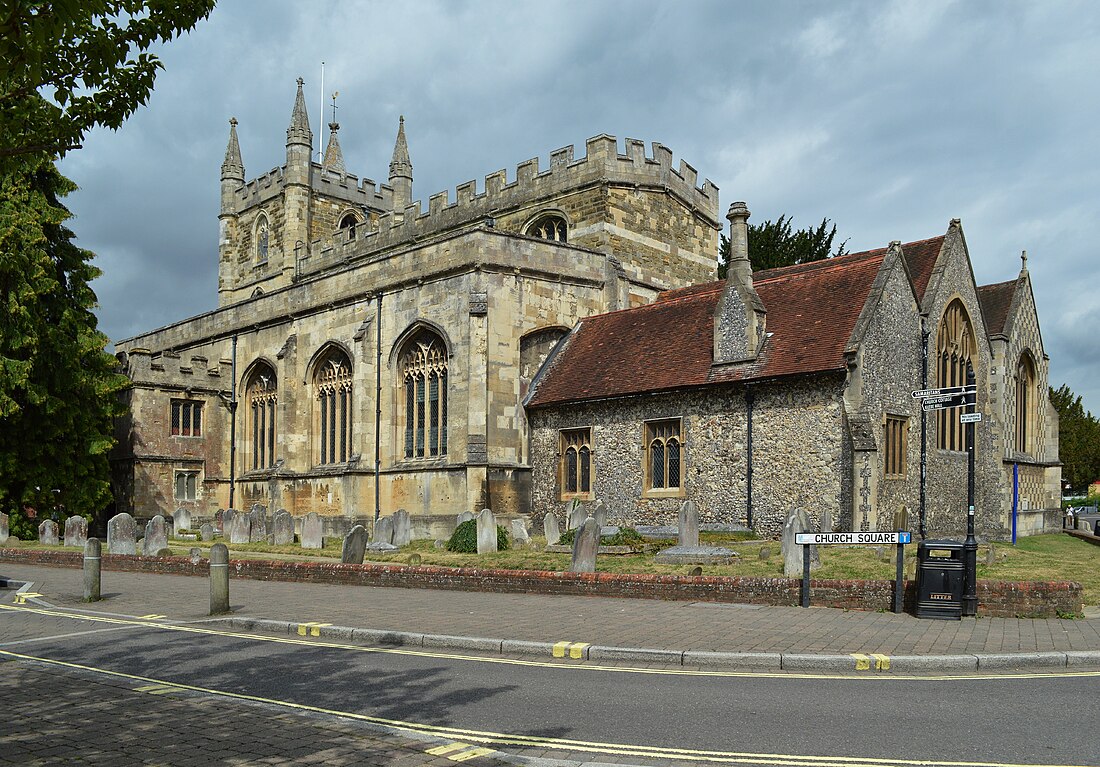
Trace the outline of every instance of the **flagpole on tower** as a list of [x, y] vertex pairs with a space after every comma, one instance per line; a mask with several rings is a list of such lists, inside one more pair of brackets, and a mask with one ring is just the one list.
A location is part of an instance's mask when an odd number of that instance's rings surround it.
[[324, 104], [325, 100], [324, 81], [324, 72], [325, 62], [321, 61], [321, 66], [319, 100], [318, 130], [316, 131], [317, 141], [317, 158], [318, 162], [323, 161], [322, 152], [322, 132], [321, 127], [324, 123]]

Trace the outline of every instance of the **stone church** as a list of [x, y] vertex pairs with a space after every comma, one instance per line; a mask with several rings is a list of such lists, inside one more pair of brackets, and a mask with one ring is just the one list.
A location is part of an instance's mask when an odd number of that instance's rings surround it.
[[664, 146], [600, 135], [588, 141], [582, 158], [570, 146], [551, 153], [548, 169], [534, 159], [484, 177], [430, 197], [425, 211], [412, 197], [413, 168], [402, 118], [385, 184], [356, 176], [346, 170], [334, 121], [318, 163], [300, 79], [286, 134], [286, 164], [247, 181], [234, 119], [221, 172], [218, 309], [116, 343], [120, 362], [133, 383], [112, 460], [116, 508], [143, 519], [184, 506], [201, 518], [223, 508], [267, 507], [323, 514], [335, 530], [404, 508], [417, 517], [446, 517], [487, 507], [504, 514], [542, 514], [570, 501], [607, 503], [613, 521], [672, 521], [680, 500], [693, 499], [706, 520], [748, 524], [770, 535], [794, 503], [855, 528], [890, 527], [902, 506], [931, 533], [957, 529], [965, 439], [955, 410], [924, 419], [910, 390], [957, 383], [968, 362], [977, 373], [982, 422], [976, 431], [981, 529], [990, 534], [1007, 529], [1014, 509], [1021, 529], [1040, 529], [1058, 503], [1057, 425], [1047, 397], [1047, 364], [1025, 263], [1016, 281], [977, 287], [959, 222], [940, 237], [801, 266], [752, 274], [747, 258], [747, 207], [736, 202], [729, 212], [735, 257], [727, 281], [714, 282], [721, 222], [717, 188]]

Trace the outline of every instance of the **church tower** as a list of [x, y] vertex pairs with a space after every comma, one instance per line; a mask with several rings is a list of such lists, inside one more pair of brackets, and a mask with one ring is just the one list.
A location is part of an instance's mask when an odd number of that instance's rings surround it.
[[221, 169], [221, 194], [219, 218], [219, 259], [223, 262], [232, 258], [234, 244], [237, 238], [237, 229], [238, 219], [234, 196], [243, 185], [245, 180], [236, 127], [238, 123], [235, 118], [230, 118], [230, 133], [225, 156]]

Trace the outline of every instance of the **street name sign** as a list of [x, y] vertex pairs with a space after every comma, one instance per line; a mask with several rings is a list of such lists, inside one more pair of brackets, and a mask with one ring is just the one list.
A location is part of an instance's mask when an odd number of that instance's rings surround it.
[[834, 532], [832, 533], [797, 533], [795, 543], [801, 545], [902, 545], [911, 543], [911, 532]]
[[960, 416], [960, 422], [965, 424], [966, 423], [980, 422], [982, 419], [982, 414], [976, 412], [974, 413], [965, 413]]
[[972, 394], [976, 392], [976, 386], [971, 387], [963, 386], [944, 387], [935, 389], [917, 390], [911, 392], [913, 399], [922, 399], [944, 395], [967, 394]]

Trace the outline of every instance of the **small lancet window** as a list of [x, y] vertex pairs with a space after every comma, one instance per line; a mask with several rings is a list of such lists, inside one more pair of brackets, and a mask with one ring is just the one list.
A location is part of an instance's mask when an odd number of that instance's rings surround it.
[[339, 228], [344, 235], [346, 241], [351, 241], [356, 239], [356, 230], [359, 222], [354, 213], [347, 213], [341, 220], [339, 224]]
[[539, 218], [527, 228], [526, 235], [543, 239], [560, 242], [567, 242], [567, 225], [563, 216], [556, 214], [548, 214]]
[[256, 257], [259, 262], [265, 262], [268, 260], [269, 246], [269, 225], [266, 215], [261, 214], [257, 220], [256, 231]]

